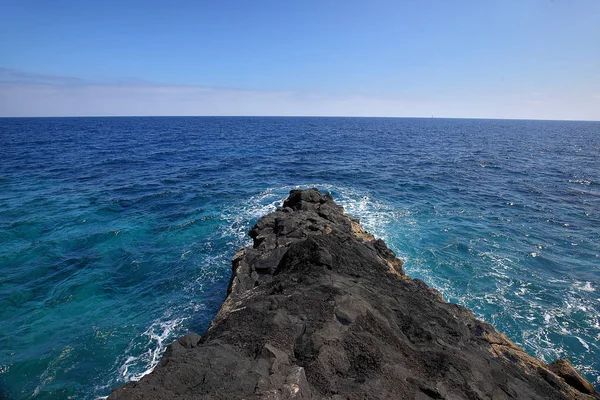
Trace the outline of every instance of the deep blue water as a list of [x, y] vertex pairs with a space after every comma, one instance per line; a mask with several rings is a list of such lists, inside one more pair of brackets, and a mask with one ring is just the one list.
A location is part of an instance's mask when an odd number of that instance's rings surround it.
[[405, 260], [405, 271], [439, 289], [446, 299], [470, 307], [478, 317], [491, 322], [531, 354], [548, 361], [567, 356], [600, 388], [600, 122], [337, 118], [164, 118], [100, 118], [0, 119], [0, 394], [0, 398], [91, 399], [108, 394], [113, 386], [139, 377], [155, 365], [168, 342], [189, 331], [203, 332], [223, 301], [230, 273], [230, 257], [250, 240], [244, 234], [259, 217], [274, 209], [292, 188], [315, 186], [332, 193], [338, 202]]

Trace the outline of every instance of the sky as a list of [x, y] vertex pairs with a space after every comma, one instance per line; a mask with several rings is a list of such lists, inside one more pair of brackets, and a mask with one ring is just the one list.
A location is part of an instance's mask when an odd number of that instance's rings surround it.
[[295, 115], [550, 119], [600, 120], [600, 0], [455, 0], [391, 1], [316, 0], [162, 1], [0, 0], [0, 116], [234, 115]]

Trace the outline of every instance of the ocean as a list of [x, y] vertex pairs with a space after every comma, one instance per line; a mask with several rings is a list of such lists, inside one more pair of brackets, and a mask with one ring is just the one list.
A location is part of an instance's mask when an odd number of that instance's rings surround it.
[[277, 208], [291, 189], [315, 187], [327, 192], [404, 260], [406, 273], [440, 290], [446, 300], [471, 308], [477, 317], [493, 324], [531, 354], [548, 362], [567, 356], [597, 388], [600, 384], [600, 122], [375, 118], [125, 117], [121, 118], [38, 118], [0, 119], [0, 395], [1, 399], [95, 399], [108, 395], [113, 387], [150, 372], [171, 340], [190, 331], [203, 333], [224, 299], [230, 275], [232, 254], [251, 241], [246, 233], [261, 216]]

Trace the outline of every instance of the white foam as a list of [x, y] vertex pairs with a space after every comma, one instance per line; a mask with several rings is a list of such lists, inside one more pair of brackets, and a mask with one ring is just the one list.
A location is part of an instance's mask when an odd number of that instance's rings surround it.
[[377, 237], [385, 239], [388, 232], [387, 227], [390, 222], [410, 216], [408, 210], [398, 210], [384, 203], [376, 201], [369, 193], [350, 187], [320, 183], [315, 183], [297, 186], [280, 186], [266, 189], [241, 204], [237, 204], [230, 208], [225, 209], [222, 216], [228, 223], [223, 229], [223, 235], [230, 237], [239, 245], [246, 245], [250, 242], [246, 234], [251, 227], [250, 223], [267, 214], [276, 210], [291, 190], [316, 187], [322, 191], [335, 193], [335, 201], [342, 206], [347, 214], [360, 220], [365, 229]]
[[588, 353], [590, 351], [590, 347], [589, 346], [583, 339], [578, 336], [575, 336], [576, 340], [577, 338], [578, 340], [585, 348]]
[[[182, 317], [167, 319], [169, 317], [153, 322], [140, 336], [146, 338], [146, 343], [142, 344], [146, 351], [137, 356], [128, 355], [123, 364], [119, 367], [118, 372], [121, 381], [136, 381], [140, 379], [151, 372], [158, 363], [166, 347], [175, 335], [174, 333], [182, 324], [188, 318]], [[130, 342], [125, 354], [129, 354], [133, 353], [138, 344], [139, 337]], [[141, 372], [139, 367], [142, 368]]]
[[592, 184], [592, 182], [591, 180], [581, 179], [572, 179], [568, 181], [570, 182], [568, 183], [576, 183], [588, 186]]
[[184, 251], [181, 255], [181, 260], [185, 260], [187, 256], [187, 254], [191, 253], [191, 250], [188, 250]]
[[585, 282], [585, 283], [580, 289], [580, 290], [588, 292], [593, 292], [596, 290], [591, 286], [591, 282]]

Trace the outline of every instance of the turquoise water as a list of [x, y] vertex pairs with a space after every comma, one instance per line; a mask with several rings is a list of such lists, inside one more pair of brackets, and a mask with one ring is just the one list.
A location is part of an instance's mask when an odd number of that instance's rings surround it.
[[470, 307], [478, 317], [491, 322], [530, 353], [547, 361], [568, 356], [598, 388], [600, 384], [600, 122], [337, 118], [44, 118], [36, 119], [0, 119], [0, 344], [0, 398], [92, 399], [107, 395], [114, 386], [151, 371], [168, 342], [189, 331], [203, 332], [224, 299], [230, 272], [230, 257], [250, 240], [244, 235], [257, 218], [274, 209], [292, 188], [316, 186], [329, 192], [372, 232], [390, 245], [405, 262], [405, 271], [439, 289], [446, 299]]

